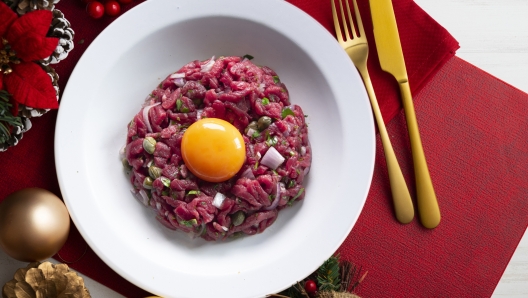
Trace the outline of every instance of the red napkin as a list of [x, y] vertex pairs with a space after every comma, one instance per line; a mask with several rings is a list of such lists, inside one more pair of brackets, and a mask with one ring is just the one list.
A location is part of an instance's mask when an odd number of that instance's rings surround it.
[[[438, 228], [431, 231], [421, 228], [417, 220], [405, 227], [397, 223], [392, 213], [388, 182], [381, 146], [378, 139], [376, 166], [371, 189], [366, 204], [357, 224], [339, 251], [343, 257], [363, 266], [369, 273], [358, 293], [364, 297], [419, 296], [483, 296], [491, 294], [528, 223], [526, 206], [522, 202], [528, 183], [522, 171], [527, 165], [525, 160], [527, 139], [521, 132], [526, 131], [527, 95], [517, 91], [456, 58], [446, 63], [458, 47], [457, 42], [411, 0], [393, 0], [412, 90], [414, 95], [424, 146], [442, 210], [443, 220]], [[53, 141], [56, 112], [51, 112], [33, 121], [33, 127], [19, 144], [0, 155], [0, 171], [5, 174], [0, 190], [0, 198], [25, 187], [42, 187], [60, 195], [55, 173], [53, 154]], [[370, 43], [369, 67], [374, 85], [386, 122], [398, 115], [388, 128], [411, 189], [413, 191], [412, 164], [405, 125], [400, 109], [399, 92], [395, 80], [380, 69], [371, 32], [368, 2], [359, 0], [360, 7]], [[120, 277], [101, 261], [82, 239], [74, 227], [67, 243], [55, 258], [69, 262], [70, 266], [128, 297], [145, 297], [146, 293]], [[90, 20], [81, 1], [61, 1], [57, 6], [66, 16], [76, 32], [76, 45], [68, 58], [54, 67], [60, 75], [60, 84], [62, 91], [75, 64], [90, 43], [113, 19]], [[292, 0], [290, 2], [310, 14], [333, 33], [330, 5], [326, 0]]]
[[[410, 85], [412, 93], [416, 94], [433, 78], [436, 73], [455, 53], [459, 46], [457, 41], [441, 26], [411, 0], [392, 0], [397, 22]], [[398, 85], [393, 76], [383, 71], [380, 66], [373, 34], [369, 3], [369, 0], [357, 0], [369, 45], [369, 52], [368, 67], [372, 82], [384, 120], [387, 124], [401, 109], [400, 93]], [[309, 14], [322, 24], [331, 34], [335, 35], [330, 0], [287, 0]], [[353, 0], [349, 0], [351, 8]], [[340, 3], [336, 0], [336, 6]]]

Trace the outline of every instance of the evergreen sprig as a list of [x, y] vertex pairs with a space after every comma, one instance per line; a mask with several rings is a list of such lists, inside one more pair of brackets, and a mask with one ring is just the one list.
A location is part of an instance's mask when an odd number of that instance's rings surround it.
[[11, 135], [11, 128], [17, 126], [22, 126], [22, 122], [20, 117], [13, 116], [10, 111], [12, 105], [9, 100], [10, 94], [3, 90], [0, 90], [0, 144], [6, 143], [10, 139]]
[[322, 264], [319, 268], [316, 273], [317, 282], [320, 291], [339, 291], [341, 287], [340, 271], [340, 267], [339, 256], [332, 256]]

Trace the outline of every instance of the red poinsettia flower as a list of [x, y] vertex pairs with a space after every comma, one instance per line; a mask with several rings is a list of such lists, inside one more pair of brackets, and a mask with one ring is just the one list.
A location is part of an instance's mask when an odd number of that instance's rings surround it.
[[58, 108], [55, 89], [53, 87], [51, 79], [43, 69], [32, 61], [43, 59], [51, 55], [58, 44], [58, 38], [52, 38], [46, 37], [52, 18], [52, 11], [38, 10], [19, 17], [4, 3], [0, 1], [0, 55], [0, 88], [8, 91], [12, 96], [15, 105], [22, 104], [32, 108], [47, 109], [54, 109]]

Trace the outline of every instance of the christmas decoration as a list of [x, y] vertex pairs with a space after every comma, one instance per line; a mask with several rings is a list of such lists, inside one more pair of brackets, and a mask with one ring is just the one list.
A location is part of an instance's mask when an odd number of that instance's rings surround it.
[[0, 248], [4, 250], [8, 255], [18, 260], [27, 262], [43, 260], [52, 256], [63, 246], [68, 236], [70, 224], [69, 215], [64, 203], [56, 196], [52, 193], [46, 190], [37, 188], [28, 188], [10, 194], [0, 205]]
[[3, 286], [2, 292], [3, 298], [47, 297], [46, 298], [70, 297], [87, 298], [91, 297], [87, 289], [84, 284], [84, 280], [74, 272], [70, 270], [66, 264], [53, 264], [49, 262], [40, 263], [36, 262], [30, 264], [25, 268], [21, 268], [16, 271], [14, 278]]
[[358, 268], [348, 261], [341, 261], [338, 255], [331, 257], [320, 266], [317, 271], [310, 275], [304, 280], [299, 282], [282, 292], [277, 294], [268, 295], [267, 297], [284, 298], [361, 298], [353, 293], [366, 276], [368, 272], [362, 273], [361, 268]]
[[89, 15], [91, 17], [95, 19], [101, 18], [104, 14], [104, 5], [101, 3], [97, 1], [92, 1], [88, 3], [87, 8], [86, 8]]
[[105, 8], [105, 11], [106, 15], [111, 16], [115, 16], [119, 15], [121, 9], [120, 5], [117, 1], [113, 0], [109, 0], [104, 4]]
[[38, 10], [53, 10], [55, 5], [60, 1], [58, 0], [6, 0], [5, 3], [14, 11], [19, 15], [23, 15], [28, 12]]
[[[0, 108], [0, 152], [16, 145], [23, 135], [31, 126], [30, 118], [41, 116], [51, 109], [58, 108], [59, 91], [58, 86], [58, 77], [53, 68], [49, 67], [48, 64], [53, 64], [65, 59], [73, 47], [74, 32], [62, 13], [54, 8], [58, 0], [0, 0], [0, 73], [0, 89], [2, 93]], [[17, 121], [13, 122], [11, 117], [15, 117]]]
[[59, 62], [67, 57], [69, 52], [73, 49], [74, 45], [73, 39], [74, 37], [74, 32], [69, 21], [65, 18], [63, 13], [59, 10], [55, 9], [52, 13], [53, 13], [53, 19], [49, 28], [47, 36], [59, 38], [59, 42], [57, 46], [53, 52], [50, 56], [40, 61], [44, 65], [50, 64], [55, 64]]

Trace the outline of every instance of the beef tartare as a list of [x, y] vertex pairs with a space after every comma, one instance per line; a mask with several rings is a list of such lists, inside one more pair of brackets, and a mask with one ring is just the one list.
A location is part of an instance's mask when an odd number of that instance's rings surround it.
[[[126, 169], [133, 187], [132, 191], [141, 202], [155, 210], [157, 220], [169, 229], [180, 230], [208, 240], [219, 240], [235, 236], [256, 234], [262, 232], [276, 220], [279, 211], [304, 198], [306, 191], [302, 184], [311, 166], [311, 150], [305, 116], [300, 106], [291, 104], [288, 91], [276, 73], [268, 67], [255, 65], [246, 57], [214, 57], [203, 61], [192, 61], [168, 76], [150, 93], [142, 107], [129, 124], [126, 142], [123, 152], [123, 164]], [[213, 182], [198, 178], [185, 163], [182, 151], [182, 140], [186, 131], [195, 122], [209, 118], [223, 119], [239, 131], [243, 140], [244, 157], [239, 171], [225, 181]]]

